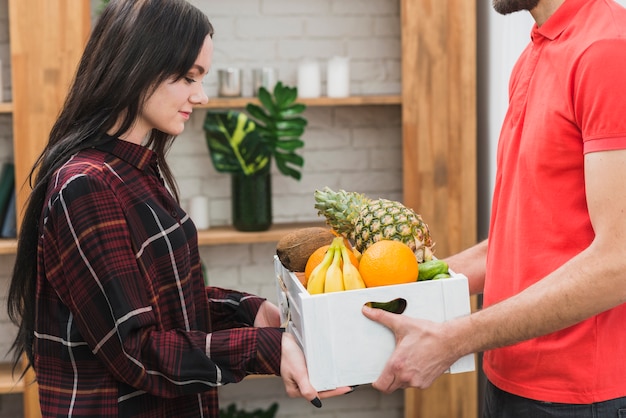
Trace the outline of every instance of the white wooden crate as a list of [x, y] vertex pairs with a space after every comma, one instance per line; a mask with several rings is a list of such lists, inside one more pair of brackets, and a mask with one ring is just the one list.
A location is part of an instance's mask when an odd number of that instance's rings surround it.
[[[403, 315], [439, 322], [470, 314], [470, 303], [467, 277], [453, 273], [451, 278], [314, 295], [308, 293], [295, 274], [287, 270], [275, 255], [274, 259], [278, 294], [278, 304], [281, 311], [281, 319], [289, 332], [295, 336], [305, 355], [311, 383], [318, 391], [370, 383], [377, 379], [395, 346], [394, 334], [387, 328], [366, 318], [360, 310], [366, 302], [384, 302], [403, 297], [408, 303]], [[449, 373], [475, 371], [475, 357], [471, 354], [460, 359], [451, 366]]]

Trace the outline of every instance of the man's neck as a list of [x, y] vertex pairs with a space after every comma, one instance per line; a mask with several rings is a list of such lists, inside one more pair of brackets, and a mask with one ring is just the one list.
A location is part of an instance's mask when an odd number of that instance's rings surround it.
[[533, 9], [530, 12], [539, 27], [543, 25], [547, 19], [567, 0], [541, 0], [537, 6]]

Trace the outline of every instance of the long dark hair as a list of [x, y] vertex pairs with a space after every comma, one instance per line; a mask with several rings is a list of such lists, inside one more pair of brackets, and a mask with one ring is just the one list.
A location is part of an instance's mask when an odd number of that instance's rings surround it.
[[[37, 249], [41, 215], [49, 180], [52, 174], [76, 152], [96, 145], [122, 116], [121, 124], [113, 136], [119, 136], [131, 128], [145, 101], [159, 84], [172, 77], [178, 80], [186, 75], [194, 63], [207, 35], [213, 36], [213, 28], [205, 14], [184, 0], [111, 0], [100, 16], [85, 48], [74, 79], [60, 114], [51, 130], [48, 143], [34, 165], [28, 178], [32, 190], [26, 204], [20, 229], [16, 259], [8, 296], [8, 316], [20, 328], [12, 347], [16, 365], [24, 352], [33, 365], [33, 341], [37, 268]], [[177, 200], [179, 195], [172, 173], [165, 159], [174, 137], [153, 128], [146, 145], [155, 151], [163, 177]]]

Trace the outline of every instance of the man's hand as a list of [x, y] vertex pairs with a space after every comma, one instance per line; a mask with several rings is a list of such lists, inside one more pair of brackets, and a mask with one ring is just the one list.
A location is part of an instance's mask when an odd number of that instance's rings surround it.
[[388, 360], [380, 376], [372, 385], [376, 389], [385, 393], [390, 393], [398, 389], [410, 387], [427, 388], [457, 360], [453, 347], [445, 340], [444, 325], [425, 320], [417, 319], [363, 306], [363, 313], [366, 317], [387, 327], [395, 334], [396, 342], [396, 348]]

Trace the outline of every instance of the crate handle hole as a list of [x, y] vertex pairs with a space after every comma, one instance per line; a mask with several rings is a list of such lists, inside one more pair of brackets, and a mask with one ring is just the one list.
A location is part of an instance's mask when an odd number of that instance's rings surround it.
[[364, 304], [372, 308], [382, 309], [389, 312], [397, 314], [402, 314], [406, 310], [407, 304], [406, 299], [402, 298], [397, 298], [390, 301], [385, 302], [373, 301], [367, 302]]

